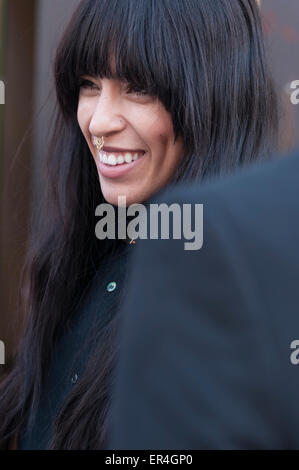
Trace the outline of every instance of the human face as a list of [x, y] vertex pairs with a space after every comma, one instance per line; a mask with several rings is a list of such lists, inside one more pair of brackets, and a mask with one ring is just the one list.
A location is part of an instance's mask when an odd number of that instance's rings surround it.
[[[179, 137], [174, 144], [174, 134], [171, 116], [158, 99], [136, 90], [128, 91], [128, 85], [117, 79], [102, 79], [84, 75], [81, 79], [81, 85], [77, 113], [78, 122], [92, 154], [97, 168], [102, 192], [105, 199], [110, 204], [117, 205], [119, 196], [126, 196], [126, 204], [142, 203], [166, 185], [174, 174], [183, 153], [183, 140]], [[103, 149], [99, 152], [94, 143], [94, 137], [105, 138]], [[121, 164], [108, 165], [109, 161], [115, 164], [115, 160]], [[130, 163], [130, 153], [134, 159]], [[99, 161], [104, 156], [104, 162]], [[107, 157], [108, 163], [104, 163]]]

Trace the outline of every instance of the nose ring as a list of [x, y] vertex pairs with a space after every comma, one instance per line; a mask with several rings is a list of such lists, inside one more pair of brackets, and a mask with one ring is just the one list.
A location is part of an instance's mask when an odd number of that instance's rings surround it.
[[104, 138], [103, 136], [100, 138], [94, 138], [94, 142], [96, 147], [97, 147], [98, 151], [100, 152], [104, 145]]

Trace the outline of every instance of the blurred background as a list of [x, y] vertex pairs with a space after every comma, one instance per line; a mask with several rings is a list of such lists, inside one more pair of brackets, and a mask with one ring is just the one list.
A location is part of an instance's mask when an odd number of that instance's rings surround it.
[[[0, 105], [0, 340], [4, 341], [6, 352], [6, 366], [9, 366], [11, 353], [18, 337], [18, 326], [16, 320], [19, 278], [28, 241], [29, 218], [40, 198], [43, 188], [43, 183], [40, 179], [40, 165], [45, 153], [45, 146], [51, 127], [51, 120], [55, 99], [52, 77], [52, 65], [57, 43], [66, 23], [80, 0], [0, 0], [0, 80], [5, 84], [5, 104]], [[264, 27], [273, 73], [281, 101], [281, 117], [280, 146], [282, 153], [299, 145], [299, 106], [292, 105], [290, 99], [290, 82], [299, 79], [299, 0], [261, 0]]]

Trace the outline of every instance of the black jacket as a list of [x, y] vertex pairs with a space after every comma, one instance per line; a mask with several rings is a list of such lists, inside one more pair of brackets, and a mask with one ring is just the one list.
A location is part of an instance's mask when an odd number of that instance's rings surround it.
[[47, 370], [45, 382], [43, 386], [41, 400], [31, 428], [26, 434], [23, 429], [18, 442], [18, 450], [43, 450], [47, 448], [51, 438], [51, 428], [54, 420], [64, 400], [73, 387], [78, 383], [85, 369], [89, 359], [99, 340], [100, 332], [115, 314], [124, 291], [124, 285], [128, 270], [130, 255], [134, 248], [125, 241], [116, 241], [113, 245], [113, 251], [109, 251], [109, 255], [103, 260], [99, 269], [90, 284], [86, 286], [82, 300], [77, 307], [76, 311], [55, 348], [51, 362]]
[[184, 251], [183, 240], [140, 241], [136, 247], [131, 283], [123, 312], [122, 343], [115, 394], [109, 445], [109, 449], [299, 449], [299, 410], [298, 401], [299, 379], [299, 355], [290, 345], [299, 338], [299, 158], [298, 154], [259, 166], [201, 188], [197, 185], [175, 188], [171, 194], [161, 194], [156, 202], [204, 203], [204, 244], [199, 251]]

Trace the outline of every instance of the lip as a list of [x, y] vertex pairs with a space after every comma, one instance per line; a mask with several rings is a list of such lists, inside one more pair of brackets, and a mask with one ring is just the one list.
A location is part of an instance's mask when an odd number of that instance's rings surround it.
[[134, 154], [135, 153], [145, 153], [145, 150], [141, 149], [133, 149], [135, 150], [130, 149], [126, 149], [114, 147], [103, 146], [102, 151], [110, 153], [113, 152], [118, 153], [116, 152], [123, 153], [125, 152]]
[[97, 151], [96, 160], [96, 161], [98, 169], [102, 176], [113, 179], [113, 178], [117, 178], [127, 174], [127, 173], [131, 171], [143, 161], [147, 156], [147, 152], [145, 152], [143, 156], [138, 158], [137, 160], [133, 161], [130, 163], [124, 163], [120, 165], [111, 166], [100, 161], [98, 152]]

